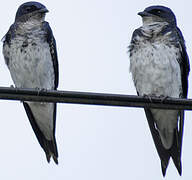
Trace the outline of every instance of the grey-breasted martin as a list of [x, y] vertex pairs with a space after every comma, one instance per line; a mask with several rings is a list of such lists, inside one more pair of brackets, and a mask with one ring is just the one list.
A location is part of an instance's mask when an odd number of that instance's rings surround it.
[[[19, 7], [16, 14], [15, 21], [11, 26], [9, 30], [5, 36], [3, 42], [3, 52], [6, 64], [7, 65], [14, 83], [17, 88], [28, 88], [47, 89], [51, 90], [52, 89], [56, 90], [58, 86], [58, 64], [56, 47], [56, 43], [51, 29], [49, 25], [45, 20], [45, 15], [48, 11], [46, 7], [40, 3], [36, 2], [26, 2]], [[56, 103], [23, 102], [24, 107], [32, 127], [39, 142], [46, 154], [47, 161], [49, 162], [51, 157], [53, 158], [56, 164], [58, 164], [58, 154], [55, 136], [56, 112]]]
[[[144, 11], [137, 14], [142, 17], [143, 25], [133, 32], [132, 39], [129, 47], [130, 63], [130, 69], [137, 92], [139, 96], [156, 96], [164, 98], [166, 97], [187, 98], [188, 84], [188, 75], [190, 70], [188, 57], [183, 36], [176, 23], [176, 19], [174, 14], [169, 8], [162, 6], [149, 6]], [[165, 110], [144, 108], [148, 122], [157, 151], [161, 160], [161, 164], [163, 176], [165, 176], [168, 164], [171, 157], [180, 175], [182, 170], [181, 163], [181, 157], [182, 141], [184, 122], [184, 110]]]

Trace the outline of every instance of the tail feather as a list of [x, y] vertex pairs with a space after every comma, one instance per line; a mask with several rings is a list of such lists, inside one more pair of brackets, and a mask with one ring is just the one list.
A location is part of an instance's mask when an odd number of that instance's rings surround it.
[[159, 156], [161, 160], [161, 165], [163, 176], [165, 176], [167, 167], [169, 163], [170, 157], [169, 151], [165, 149], [162, 145], [159, 134], [155, 126], [156, 126], [154, 121], [153, 118], [151, 111], [149, 109], [145, 108], [144, 110], [145, 110], [146, 115], [149, 126], [152, 136], [153, 140], [157, 150]]
[[184, 127], [184, 111], [180, 111], [179, 119], [180, 117], [179, 126], [179, 131], [176, 129], [175, 131], [173, 144], [171, 150], [170, 148], [170, 153], [174, 163], [180, 175], [182, 174], [182, 168], [181, 157], [182, 147], [182, 143]]
[[163, 176], [165, 177], [167, 168], [169, 163], [169, 161], [165, 161], [161, 160], [161, 167]]
[[58, 164], [58, 154], [57, 150], [56, 141], [54, 140], [55, 141], [51, 140], [53, 141], [47, 141], [47, 146], [46, 146], [49, 151], [49, 152], [46, 153], [47, 161], [50, 162], [50, 158], [52, 157], [55, 163]]
[[182, 170], [181, 157], [181, 152], [179, 151], [177, 138], [177, 134], [178, 134], [177, 130], [175, 130], [175, 135], [173, 144], [170, 150], [169, 151], [175, 165], [177, 169], [179, 174], [181, 175], [182, 174]]
[[162, 144], [160, 136], [155, 124], [152, 113], [151, 113], [150, 109], [144, 108], [147, 118], [147, 119], [152, 136], [157, 150], [159, 156], [161, 160], [161, 164], [162, 172], [163, 176], [165, 176], [167, 167], [168, 167], [169, 161], [171, 156], [175, 165], [177, 169], [179, 174], [181, 175], [182, 172], [181, 157], [182, 137], [183, 133], [183, 125], [184, 113], [185, 112], [181, 111], [180, 115], [179, 132], [176, 128], [174, 134], [173, 143], [170, 149], [165, 149]]
[[[47, 161], [50, 162], [50, 158], [52, 157], [55, 163], [58, 164], [58, 154], [56, 142], [55, 135], [55, 128], [54, 126], [53, 136], [53, 140], [47, 140], [41, 131], [36, 122], [32, 112], [28, 104], [24, 102], [23, 103], [24, 107], [26, 111], [28, 117], [33, 130], [37, 138], [40, 145], [43, 149], [46, 155]], [[56, 105], [55, 103], [54, 114], [54, 118], [56, 118]]]

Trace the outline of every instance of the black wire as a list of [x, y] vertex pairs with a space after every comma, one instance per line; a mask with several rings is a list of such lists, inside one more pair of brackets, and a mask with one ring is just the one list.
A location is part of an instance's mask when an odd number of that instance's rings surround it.
[[141, 108], [145, 107], [165, 109], [179, 109], [192, 110], [192, 100], [190, 99], [171, 98], [167, 98], [162, 101], [162, 98], [151, 98], [141, 97], [133, 95], [108, 94], [102, 93], [78, 92], [70, 91], [65, 91], [45, 90], [27, 89], [0, 87], [0, 99], [5, 100], [13, 100], [26, 101], [51, 102], [64, 103], [81, 104], [98, 105], [113, 106], [136, 107]]

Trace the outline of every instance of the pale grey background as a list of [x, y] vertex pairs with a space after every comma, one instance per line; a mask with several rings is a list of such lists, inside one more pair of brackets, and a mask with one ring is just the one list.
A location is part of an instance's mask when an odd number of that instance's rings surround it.
[[[0, 105], [1, 118], [0, 135], [1, 144], [0, 149], [1, 158], [0, 165], [0, 179], [40, 180], [45, 179], [50, 180], [54, 179], [61, 180], [118, 180], [137, 179], [158, 180], [162, 179], [160, 162], [150, 134], [143, 109], [79, 105], [59, 104], [58, 106], [56, 135], [57, 139], [59, 154], [59, 165], [57, 166], [52, 162], [48, 165], [43, 151], [40, 147], [29, 123], [21, 103], [1, 100]], [[191, 9], [192, 5], [191, 1], [159, 0], [136, 0], [132, 1], [126, 0], [58, 0], [50, 1], [42, 0], [41, 2], [51, 11], [47, 15], [46, 19], [50, 24], [54, 33], [57, 43], [58, 55], [60, 67], [60, 81], [59, 90], [66, 90], [113, 93], [126, 94], [136, 94], [129, 71], [129, 62], [127, 49], [133, 30], [141, 25], [141, 18], [137, 16], [137, 12], [142, 11], [146, 6], [159, 4], [165, 5], [171, 8], [177, 16], [178, 24], [184, 35], [190, 59], [192, 50], [192, 40], [191, 29], [192, 25], [191, 16]], [[178, 180], [179, 179], [190, 179], [192, 175], [192, 114], [187, 111], [186, 116], [182, 158], [183, 164], [183, 176], [180, 178], [171, 160], [167, 173], [166, 179]], [[0, 37], [3, 37], [14, 20], [15, 14], [18, 6], [26, 1], [18, 0], [7, 0], [1, 2], [0, 21]], [[3, 55], [0, 53], [0, 86], [9, 86], [13, 83], [7, 68], [4, 63]], [[191, 82], [189, 88], [189, 97], [191, 97]]]

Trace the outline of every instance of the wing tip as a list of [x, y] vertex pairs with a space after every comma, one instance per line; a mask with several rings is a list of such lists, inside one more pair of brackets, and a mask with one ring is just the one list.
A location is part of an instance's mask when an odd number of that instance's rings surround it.
[[44, 149], [48, 163], [50, 162], [51, 156], [54, 161], [56, 165], [57, 163], [58, 165], [58, 154], [56, 142], [55, 137], [54, 140], [48, 141], [47, 139], [45, 143], [46, 144], [43, 149]]
[[54, 156], [52, 156], [53, 159], [56, 165], [57, 164], [58, 166], [58, 158]]
[[169, 163], [169, 161], [165, 161], [161, 160], [161, 166], [163, 177], [165, 177], [167, 168]]
[[[161, 166], [163, 177], [165, 177], [167, 168], [169, 163], [169, 161], [165, 161], [161, 160]], [[172, 156], [173, 161], [178, 172], [181, 177], [182, 175], [182, 164], [180, 160], [176, 163], [173, 158]]]
[[181, 161], [177, 164], [175, 164], [175, 165], [180, 176], [182, 176], [182, 168]]
[[52, 157], [56, 165], [57, 164], [58, 166], [58, 157], [53, 154], [49, 153], [46, 153], [46, 158], [48, 163], [50, 163], [50, 161], [51, 157]]

